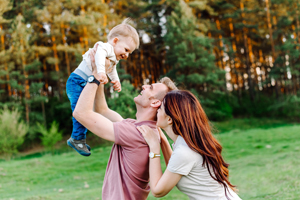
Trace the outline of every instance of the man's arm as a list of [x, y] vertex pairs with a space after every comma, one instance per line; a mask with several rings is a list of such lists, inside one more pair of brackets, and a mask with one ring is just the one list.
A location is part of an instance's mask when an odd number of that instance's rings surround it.
[[87, 83], [87, 84], [84, 88], [78, 100], [77, 104], [73, 113], [73, 117], [77, 119], [80, 123], [92, 132], [98, 136], [106, 140], [112, 141], [113, 142], [115, 141], [113, 123], [108, 119], [100, 114], [97, 113], [93, 111], [93, 106], [95, 98], [95, 95], [98, 87], [97, 84], [93, 83]]
[[106, 101], [104, 91], [104, 86], [105, 85], [101, 84], [100, 85], [98, 88], [95, 99], [95, 107], [94, 105], [95, 112], [99, 113], [105, 117], [113, 122], [115, 122], [122, 121], [123, 119], [121, 115], [114, 111], [110, 109], [109, 108]]
[[[102, 138], [113, 142], [115, 141], [113, 124], [112, 121], [100, 114], [93, 111], [93, 108], [95, 100], [96, 93], [99, 86], [94, 83], [87, 83], [82, 92], [78, 100], [77, 104], [73, 113], [74, 118], [75, 118], [84, 126], [92, 132]], [[93, 75], [98, 79], [95, 63], [95, 53], [96, 52], [98, 44], [94, 49], [92, 49], [90, 54], [92, 67], [93, 71]], [[105, 99], [104, 92], [102, 89], [103, 96], [99, 98], [106, 100]], [[106, 101], [104, 105], [107, 106]], [[99, 85], [102, 87], [104, 86]], [[99, 101], [102, 102], [104, 101]]]

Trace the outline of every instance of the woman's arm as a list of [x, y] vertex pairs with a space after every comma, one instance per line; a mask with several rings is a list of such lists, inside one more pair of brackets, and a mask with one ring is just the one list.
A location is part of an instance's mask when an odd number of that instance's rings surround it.
[[161, 142], [161, 148], [164, 158], [166, 166], [168, 165], [168, 163], [173, 151], [172, 150], [172, 149], [169, 143], [167, 138], [160, 128], [158, 128], [159, 134], [160, 134]]
[[[150, 182], [150, 186], [152, 194], [156, 197], [160, 197], [164, 196], [169, 193], [178, 182], [181, 179], [181, 175], [170, 172], [170, 171], [166, 170], [164, 174], [162, 172], [160, 160], [159, 156], [154, 158], [148, 158], [150, 159], [149, 164]], [[149, 127], [144, 125], [136, 128], [141, 132], [149, 146], [150, 151], [157, 154], [160, 152], [160, 147], [159, 140], [156, 133]], [[167, 154], [169, 154], [169, 150], [167, 150]], [[167, 147], [164, 149], [168, 149]]]

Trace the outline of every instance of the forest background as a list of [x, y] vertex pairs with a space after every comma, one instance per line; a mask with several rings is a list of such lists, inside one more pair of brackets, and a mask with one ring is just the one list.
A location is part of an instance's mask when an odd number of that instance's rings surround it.
[[71, 72], [78, 66], [82, 59], [82, 55], [98, 41], [106, 41], [106, 37], [110, 29], [128, 17], [132, 18], [132, 25], [137, 28], [141, 43], [140, 48], [132, 53], [127, 60], [122, 60], [117, 67], [123, 89], [121, 93], [112, 92], [111, 85], [107, 84], [107, 100], [110, 107], [118, 112], [125, 118], [135, 118], [135, 105], [131, 98], [137, 95], [143, 84], [154, 83], [164, 76], [168, 76], [174, 80], [181, 89], [191, 90], [200, 100], [210, 120], [219, 121], [235, 118], [245, 117], [287, 119], [291, 121], [298, 121], [300, 117], [300, 98], [299, 94], [300, 80], [300, 53], [299, 49], [300, 35], [299, 8], [300, 4], [299, 0], [154, 0], [43, 0], [0, 0], [0, 123], [0, 153], [10, 156], [18, 150], [28, 149], [39, 142], [51, 149], [56, 142], [71, 134], [72, 126], [72, 114], [65, 90], [66, 81]]

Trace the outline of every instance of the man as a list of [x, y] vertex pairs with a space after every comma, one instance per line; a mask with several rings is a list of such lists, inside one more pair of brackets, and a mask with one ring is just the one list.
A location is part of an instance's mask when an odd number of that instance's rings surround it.
[[[136, 116], [136, 120], [132, 119], [124, 119], [117, 113], [109, 109], [106, 102], [104, 92], [104, 84], [99, 85], [99, 80], [94, 61], [94, 56], [96, 49], [91, 52], [91, 58], [93, 70], [93, 76], [89, 77], [88, 82], [82, 92], [75, 108], [73, 115], [79, 122], [93, 133], [106, 140], [114, 142], [105, 175], [102, 192], [102, 199], [122, 200], [133, 199], [146, 199], [150, 191], [149, 184], [149, 150], [148, 146], [140, 132], [136, 128], [137, 126], [146, 125], [156, 130], [156, 116], [157, 110], [160, 106], [164, 97], [168, 91], [177, 89], [173, 82], [168, 78], [164, 78], [158, 83], [143, 86], [140, 95], [134, 98], [137, 110]], [[95, 110], [93, 112], [93, 105]], [[107, 60], [107, 66], [109, 64]]]

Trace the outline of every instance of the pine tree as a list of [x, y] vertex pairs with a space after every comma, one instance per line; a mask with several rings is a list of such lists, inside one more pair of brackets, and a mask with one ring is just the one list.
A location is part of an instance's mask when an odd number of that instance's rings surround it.
[[11, 74], [15, 76], [15, 81], [12, 87], [16, 89], [18, 93], [16, 94], [16, 98], [20, 97], [24, 100], [26, 115], [26, 120], [29, 124], [29, 120], [30, 104], [29, 106], [30, 94], [29, 75], [26, 66], [31, 60], [33, 55], [28, 43], [28, 38], [30, 31], [23, 22], [23, 17], [20, 13], [13, 22], [12, 25], [12, 33], [11, 35], [13, 44], [10, 49], [11, 60], [15, 70]]
[[207, 37], [198, 29], [195, 16], [191, 8], [183, 1], [178, 1], [180, 2], [172, 1], [175, 5], [173, 10], [167, 20], [166, 26], [167, 28], [167, 33], [165, 37], [165, 42], [167, 46], [167, 59], [166, 57], [167, 64], [171, 66], [171, 70], [166, 74], [171, 77], [182, 87], [193, 91], [200, 99], [202, 103], [206, 108], [207, 114], [213, 119], [225, 117], [228, 113], [224, 110], [217, 110], [217, 102], [213, 100], [213, 97], [223, 95], [225, 90], [224, 78], [224, 71], [215, 65], [215, 57], [213, 54], [212, 40]]

